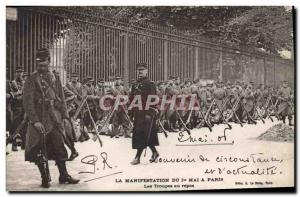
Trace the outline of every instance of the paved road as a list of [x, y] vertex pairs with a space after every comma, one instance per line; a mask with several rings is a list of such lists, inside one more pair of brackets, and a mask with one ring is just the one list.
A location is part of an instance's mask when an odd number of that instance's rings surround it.
[[[127, 138], [112, 139], [106, 136], [101, 136], [105, 147], [100, 148], [98, 142], [89, 141], [82, 143], [76, 143], [76, 147], [81, 155], [72, 162], [68, 162], [67, 165], [70, 174], [82, 180], [79, 185], [58, 185], [58, 172], [54, 162], [50, 162], [50, 168], [52, 179], [52, 187], [48, 189], [40, 188], [40, 176], [36, 166], [24, 161], [24, 152], [20, 151], [11, 153], [7, 156], [6, 177], [7, 190], [44, 191], [94, 191], [117, 190], [144, 190], [151, 191], [164, 189], [200, 189], [248, 187], [264, 187], [291, 186], [295, 183], [293, 182], [294, 166], [294, 144], [286, 142], [277, 142], [261, 141], [254, 139], [259, 135], [278, 122], [272, 122], [267, 120], [265, 125], [260, 122], [258, 125], [244, 125], [244, 127], [234, 124], [232, 130], [226, 131], [226, 142], [224, 138], [224, 125], [216, 125], [211, 133], [205, 128], [192, 130], [192, 140], [185, 132], [179, 133], [170, 133], [168, 138], [165, 138], [163, 134], [159, 134], [160, 145], [158, 149], [160, 153], [160, 160], [156, 163], [148, 163], [152, 152], [148, 149], [145, 157], [143, 153], [141, 165], [135, 166], [131, 166], [129, 163], [136, 153], [131, 148], [131, 140]], [[81, 172], [93, 171], [93, 166], [82, 163], [81, 159], [90, 155], [95, 155], [98, 160], [96, 163], [95, 174], [85, 173], [78, 173]], [[139, 181], [134, 179], [153, 179], [162, 178], [169, 179], [168, 182], [136, 183], [125, 183], [126, 179], [132, 179], [128, 181]], [[258, 167], [262, 175], [257, 175], [242, 174], [241, 170], [247, 170], [247, 172], [256, 171]], [[275, 174], [266, 176], [267, 172], [271, 174], [272, 169]], [[84, 161], [91, 160], [93, 157], [87, 157]], [[238, 168], [241, 168], [238, 174], [234, 174]], [[248, 162], [240, 160], [249, 158]], [[205, 173], [206, 170], [211, 170], [209, 174]], [[171, 162], [177, 159], [178, 158], [177, 162]], [[233, 160], [229, 161], [230, 156]], [[173, 177], [175, 182], [171, 181]], [[190, 178], [195, 179], [188, 181]], [[6, 150], [10, 150], [9, 146]], [[176, 182], [178, 177], [179, 182]]]

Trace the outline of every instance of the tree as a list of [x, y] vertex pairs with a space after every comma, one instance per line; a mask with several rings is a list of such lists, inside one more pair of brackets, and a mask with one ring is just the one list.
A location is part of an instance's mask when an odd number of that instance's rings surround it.
[[68, 7], [69, 10], [87, 13], [98, 16], [112, 18], [116, 20], [123, 20], [125, 17], [130, 24], [138, 24], [142, 22], [154, 23], [172, 27], [176, 29], [192, 35], [198, 35], [212, 41], [225, 43], [229, 45], [238, 47], [261, 48], [268, 52], [275, 53], [282, 50], [291, 50], [293, 45], [293, 27], [292, 10], [285, 7], [247, 7], [213, 6], [207, 7], [183, 6], [179, 7], [169, 6], [150, 6], [146, 7], [140, 6], [121, 6], [117, 7], [109, 6], [104, 7]]

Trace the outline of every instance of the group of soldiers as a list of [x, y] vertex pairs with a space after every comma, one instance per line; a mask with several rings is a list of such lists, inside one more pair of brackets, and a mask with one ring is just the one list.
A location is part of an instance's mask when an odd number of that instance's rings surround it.
[[[188, 79], [181, 81], [179, 77], [174, 76], [170, 76], [167, 81], [160, 81], [156, 82], [157, 95], [161, 98], [164, 95], [170, 96], [179, 95], [186, 95], [188, 99], [192, 95], [196, 95], [199, 100], [200, 111], [192, 110], [181, 110], [167, 109], [159, 112], [159, 131], [176, 132], [181, 129], [189, 129], [205, 127], [212, 128], [214, 124], [228, 124], [229, 122], [255, 124], [260, 120], [264, 122], [264, 119], [269, 118], [273, 121], [274, 117], [285, 122], [287, 116], [289, 125], [293, 126], [292, 122], [294, 95], [292, 90], [288, 85], [287, 81], [283, 81], [282, 85], [276, 89], [270, 85], [266, 86], [262, 84], [255, 85], [252, 81], [248, 83], [237, 81], [234, 83], [229, 82], [225, 83], [221, 81], [203, 80], [200, 79], [192, 81]], [[89, 139], [88, 132], [97, 129], [102, 134], [108, 135], [115, 139], [123, 136], [130, 139], [133, 124], [131, 114], [126, 105], [111, 112], [101, 109], [98, 101], [105, 95], [110, 94], [114, 96], [121, 95], [129, 95], [131, 90], [136, 84], [136, 80], [131, 80], [127, 87], [120, 76], [116, 76], [114, 83], [108, 84], [102, 79], [98, 79], [97, 83], [92, 77], [88, 77], [81, 82], [79, 80], [79, 73], [73, 72], [63, 89], [67, 107], [67, 111], [73, 121], [80, 119], [80, 135], [76, 137], [75, 141], [85, 141]], [[10, 136], [14, 136], [15, 140], [11, 140], [12, 144], [12, 151], [17, 151], [18, 141], [21, 145], [21, 149], [25, 148], [26, 117], [24, 111], [22, 100], [23, 86], [28, 74], [23, 72], [22, 68], [16, 68], [15, 79], [11, 81], [7, 81], [7, 130]], [[82, 100], [86, 99], [87, 105], [82, 106]], [[100, 125], [101, 127], [95, 129], [95, 125]], [[76, 156], [76, 149], [74, 153]]]
[[260, 84], [255, 85], [252, 81], [248, 83], [237, 81], [234, 83], [229, 82], [225, 83], [221, 81], [203, 80], [197, 79], [193, 81], [188, 79], [183, 82], [181, 82], [179, 77], [173, 77], [171, 76], [167, 82], [158, 82], [158, 95], [169, 95], [170, 97], [176, 95], [186, 95], [188, 99], [192, 95], [196, 95], [199, 103], [200, 110], [166, 110], [166, 112], [161, 113], [160, 119], [163, 127], [167, 127], [169, 131], [175, 131], [179, 128], [188, 129], [199, 128], [205, 126], [211, 130], [214, 124], [229, 124], [229, 122], [234, 122], [242, 125], [243, 123], [256, 124], [260, 119], [263, 123], [266, 118], [270, 118], [273, 122], [274, 116], [279, 120], [286, 122], [286, 117], [288, 117], [289, 125], [292, 126], [294, 95], [292, 90], [288, 85], [288, 81], [283, 81], [281, 86], [276, 89], [272, 85], [267, 86]]
[[[120, 76], [116, 76], [114, 82], [109, 85], [103, 78], [95, 81], [91, 76], [79, 82], [79, 73], [73, 72], [65, 85], [62, 85], [58, 72], [49, 72], [50, 54], [48, 49], [40, 49], [37, 53], [37, 71], [29, 75], [20, 68], [16, 68], [15, 79], [11, 81], [6, 80], [6, 130], [8, 131], [7, 142], [12, 144], [12, 151], [18, 151], [18, 144], [25, 150], [25, 160], [36, 163], [41, 173], [43, 187], [49, 187], [51, 179], [47, 160], [52, 159], [56, 161], [60, 175], [60, 183], [76, 184], [80, 181], [73, 178], [67, 173], [65, 161], [72, 160], [79, 155], [73, 142], [89, 140], [89, 132], [96, 134], [101, 142], [99, 134], [108, 135], [112, 138], [118, 138], [122, 136], [126, 138], [132, 138], [132, 147], [137, 150], [137, 154], [131, 164], [135, 165], [140, 163], [140, 155], [147, 146], [154, 152], [149, 162], [153, 162], [160, 156], [155, 148], [158, 144], [157, 132], [163, 132], [167, 138], [167, 132], [177, 132], [184, 129], [188, 132], [194, 128], [208, 127], [212, 131], [214, 124], [226, 124], [231, 127], [230, 123], [234, 122], [243, 125], [244, 123], [255, 124], [259, 121], [265, 122], [265, 118], [272, 120], [276, 118], [284, 123], [288, 117], [288, 124], [292, 127], [294, 97], [293, 90], [288, 86], [288, 82], [284, 80], [280, 87], [236, 81], [234, 83], [199, 79], [193, 80], [186, 79], [182, 81], [178, 76], [172, 76], [166, 81], [153, 82], [147, 76], [148, 69], [146, 64], [140, 64], [136, 66], [138, 74], [138, 80], [131, 80], [129, 85], [126, 85]], [[104, 110], [99, 103], [102, 97], [109, 94], [114, 98], [120, 95], [127, 95], [131, 97], [135, 95], [142, 95], [146, 100], [148, 95], [157, 95], [160, 99], [165, 95], [169, 98], [180, 95], [185, 95], [188, 101], [195, 94], [198, 101], [198, 110], [186, 108], [185, 110], [174, 108], [168, 106], [163, 110], [158, 110], [157, 106], [152, 106], [151, 110], [128, 110], [127, 103], [116, 109]], [[115, 99], [106, 99], [104, 105], [114, 105]], [[69, 158], [64, 144], [70, 149], [71, 153]], [[177, 106], [181, 101], [176, 101]]]

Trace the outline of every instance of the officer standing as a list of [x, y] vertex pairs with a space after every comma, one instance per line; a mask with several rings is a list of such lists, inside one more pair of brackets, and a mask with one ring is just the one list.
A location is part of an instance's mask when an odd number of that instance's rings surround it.
[[130, 98], [134, 98], [136, 96], [141, 96], [143, 104], [143, 110], [137, 109], [133, 109], [134, 125], [132, 139], [132, 148], [138, 150], [134, 159], [131, 163], [132, 165], [136, 165], [140, 163], [140, 159], [143, 149], [150, 148], [152, 152], [152, 156], [149, 162], [155, 162], [159, 155], [155, 147], [159, 145], [157, 131], [156, 118], [158, 112], [155, 106], [151, 106], [147, 111], [145, 108], [145, 102], [149, 95], [156, 95], [156, 87], [155, 83], [151, 81], [147, 76], [148, 72], [147, 64], [143, 63], [139, 63], [136, 67], [138, 76], [137, 84], [133, 87], [130, 94]]
[[76, 184], [80, 181], [71, 177], [67, 171], [65, 162], [68, 158], [68, 154], [65, 145], [63, 127], [63, 123], [68, 117], [62, 86], [61, 82], [58, 77], [49, 70], [50, 58], [50, 53], [48, 49], [42, 48], [37, 51], [36, 55], [37, 71], [30, 76], [25, 83], [23, 101], [24, 108], [29, 120], [26, 137], [25, 158], [26, 161], [34, 162], [38, 166], [42, 180], [42, 187], [48, 188], [50, 185], [51, 178], [49, 173], [48, 160], [55, 160], [57, 166], [60, 174], [59, 179], [59, 184]]

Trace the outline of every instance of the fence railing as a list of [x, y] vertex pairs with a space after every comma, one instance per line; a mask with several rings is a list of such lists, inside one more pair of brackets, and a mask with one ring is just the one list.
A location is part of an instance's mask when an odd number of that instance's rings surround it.
[[277, 56], [251, 50], [235, 48], [218, 43], [208, 42], [194, 36], [189, 36], [179, 31], [175, 31], [170, 28], [152, 24], [131, 25], [125, 21], [116, 21], [84, 13], [73, 12], [60, 7], [19, 7], [18, 12], [18, 19], [14, 21], [7, 21], [7, 57], [8, 77], [13, 79], [16, 66], [22, 66], [29, 74], [36, 69], [35, 53], [38, 48], [47, 47], [51, 50], [51, 66], [62, 73], [64, 81], [72, 72], [79, 72], [81, 80], [91, 75], [95, 80], [102, 78], [109, 82], [117, 75], [121, 75], [126, 82], [136, 78], [135, 65], [139, 62], [146, 62], [149, 66], [149, 75], [152, 80], [166, 80], [169, 75], [176, 75], [183, 79], [187, 78], [191, 79], [200, 78], [228, 81], [243, 80], [258, 83], [278, 85], [284, 78], [293, 85], [294, 79], [294, 62], [290, 60], [285, 60]]

